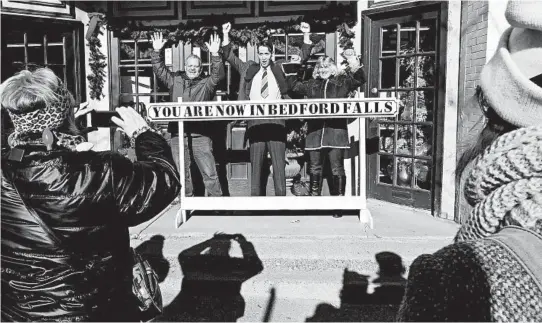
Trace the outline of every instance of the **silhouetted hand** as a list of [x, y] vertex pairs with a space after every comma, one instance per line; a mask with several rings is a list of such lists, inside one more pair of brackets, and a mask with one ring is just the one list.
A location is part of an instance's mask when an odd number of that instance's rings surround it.
[[151, 34], [151, 38], [153, 49], [156, 51], [160, 51], [167, 41], [163, 39], [163, 34], [160, 32], [154, 32], [152, 36]]
[[245, 237], [243, 236], [245, 235], [239, 234], [235, 234], [234, 236], [234, 240], [239, 242], [240, 243], [246, 242], [247, 241]]

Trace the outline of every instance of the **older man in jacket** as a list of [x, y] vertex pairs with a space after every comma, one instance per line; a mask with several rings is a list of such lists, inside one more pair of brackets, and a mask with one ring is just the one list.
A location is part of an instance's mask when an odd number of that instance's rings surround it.
[[[229, 37], [229, 33], [231, 29], [231, 23], [225, 23], [223, 27], [223, 54], [226, 60], [240, 73], [239, 100], [272, 101], [288, 98], [288, 85], [282, 66], [283, 61], [272, 62], [273, 47], [271, 41], [264, 41], [258, 45], [257, 51], [259, 63], [253, 61], [243, 62], [233, 52]], [[271, 156], [273, 169], [273, 177], [276, 196], [286, 196], [285, 165], [286, 135], [285, 121], [274, 119], [262, 120], [250, 119], [248, 123], [247, 137], [250, 145], [251, 177], [251, 196], [265, 196], [265, 188], [262, 184], [262, 171], [265, 155], [268, 149]], [[302, 23], [301, 29], [304, 34], [304, 41], [301, 60], [304, 61], [309, 57], [312, 47], [310, 39], [310, 26], [306, 23]]]
[[[168, 87], [172, 100], [176, 101], [181, 97], [183, 102], [191, 102], [210, 101], [215, 97], [217, 85], [225, 78], [224, 62], [219, 53], [220, 41], [218, 35], [212, 35], [207, 47], [211, 54], [210, 76], [202, 76], [202, 62], [199, 56], [193, 55], [188, 56], [185, 61], [185, 71], [172, 72], [165, 64], [162, 48], [166, 42], [161, 33], [155, 33], [151, 37], [154, 50], [151, 54], [151, 60], [154, 72], [159, 80]], [[223, 196], [216, 167], [215, 159], [213, 154], [211, 134], [214, 124], [210, 122], [190, 122], [186, 124], [184, 137], [185, 143], [185, 196], [193, 196], [193, 188], [190, 170], [190, 152], [191, 152], [202, 176], [205, 188], [209, 196]], [[175, 161], [179, 167], [179, 143], [178, 124], [171, 121], [168, 125], [168, 131], [171, 135], [171, 145]]]

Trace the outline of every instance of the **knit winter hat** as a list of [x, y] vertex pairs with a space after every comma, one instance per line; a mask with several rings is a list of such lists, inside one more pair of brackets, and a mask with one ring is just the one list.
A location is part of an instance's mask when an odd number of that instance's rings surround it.
[[533, 126], [542, 124], [542, 89], [529, 79], [542, 74], [542, 0], [517, 0], [508, 2], [505, 15], [511, 26], [502, 35], [496, 53], [484, 67], [481, 73], [481, 86], [492, 108], [506, 121], [519, 127]]
[[472, 240], [486, 237], [499, 231], [505, 226], [511, 224], [530, 229], [542, 234], [542, 127], [526, 127], [504, 134], [497, 139], [481, 154], [473, 162], [473, 167], [467, 179], [465, 186], [465, 195], [469, 203], [474, 206], [467, 221], [460, 229], [456, 237], [456, 241]]

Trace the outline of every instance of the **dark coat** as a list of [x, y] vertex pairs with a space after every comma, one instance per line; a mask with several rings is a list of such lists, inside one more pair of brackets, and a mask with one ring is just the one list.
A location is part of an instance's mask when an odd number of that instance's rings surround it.
[[[298, 95], [305, 95], [308, 99], [331, 98], [347, 98], [349, 93], [361, 86], [365, 83], [365, 75], [363, 69], [359, 68], [355, 73], [345, 72], [326, 80], [322, 79], [311, 79], [307, 81], [299, 81], [296, 76], [287, 77], [292, 92]], [[346, 119], [308, 119], [307, 124], [308, 128], [307, 133], [305, 150], [314, 150], [324, 148], [349, 148], [349, 142]]]
[[[55, 150], [48, 152], [40, 146], [26, 146], [25, 155], [20, 162], [2, 158], [1, 224], [2, 240], [1, 268], [2, 300], [1, 317], [3, 321], [100, 321], [139, 320], [133, 314], [137, 313], [132, 292], [132, 266], [128, 228], [149, 220], [166, 208], [180, 192], [180, 185], [170, 149], [166, 141], [159, 135], [149, 131], [137, 136], [135, 149], [138, 161], [134, 162], [116, 153], [107, 152]], [[61, 241], [56, 241], [26, 209], [20, 197], [31, 207], [45, 224]], [[21, 196], [13, 189], [15, 184]]]
[[[260, 69], [259, 63], [252, 61], [244, 62], [233, 53], [232, 43], [222, 47], [224, 58], [240, 73], [240, 82], [238, 100], [243, 101], [250, 100], [250, 94], [252, 83], [254, 77]], [[286, 78], [282, 69], [282, 64], [286, 61], [280, 60], [270, 64], [271, 70], [278, 84], [282, 97], [286, 99], [288, 98], [289, 87]], [[272, 119], [271, 120], [261, 119], [250, 119], [247, 124], [249, 128], [261, 124], [277, 124], [285, 126], [285, 121]], [[313, 46], [308, 44], [302, 44], [301, 62], [306, 61], [310, 55], [311, 50]]]
[[[153, 66], [153, 70], [157, 77], [169, 90], [172, 101], [177, 102], [178, 98], [182, 98], [183, 102], [193, 102], [212, 101], [216, 93], [217, 85], [226, 77], [223, 60], [221, 56], [211, 56], [210, 76], [200, 76], [193, 79], [189, 79], [184, 71], [171, 72], [165, 64], [163, 55], [163, 51], [157, 52], [152, 50], [151, 55], [151, 61]], [[215, 123], [209, 122], [193, 121], [185, 123], [185, 133], [208, 136], [212, 134], [213, 127]], [[170, 122], [168, 125], [168, 130], [174, 137], [178, 132], [178, 122]]]
[[397, 321], [434, 322], [542, 322], [542, 290], [532, 276], [527, 271], [512, 251], [500, 243], [490, 238], [459, 242], [444, 248], [431, 255], [423, 255], [414, 260], [410, 268], [405, 294], [397, 316]]

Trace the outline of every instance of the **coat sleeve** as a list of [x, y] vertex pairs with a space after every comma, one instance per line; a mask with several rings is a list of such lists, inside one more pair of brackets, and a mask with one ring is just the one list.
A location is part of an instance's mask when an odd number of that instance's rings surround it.
[[302, 81], [298, 79], [297, 75], [290, 75], [286, 77], [288, 85], [288, 87], [292, 93], [296, 94], [297, 95], [307, 95], [309, 94], [309, 90], [311, 86], [312, 80]]
[[227, 62], [229, 62], [232, 67], [237, 70], [240, 75], [243, 75], [250, 65], [248, 62], [244, 62], [238, 57], [234, 54], [233, 50], [232, 43], [222, 47], [224, 58], [225, 58]]
[[307, 62], [311, 55], [311, 52], [314, 46], [313, 44], [309, 44], [303, 43], [301, 47], [301, 63], [304, 64]]
[[138, 159], [135, 163], [120, 155], [114, 155], [111, 161], [110, 170], [113, 186], [113, 193], [117, 207], [125, 222], [130, 226], [134, 226], [144, 222], [156, 216], [170, 204], [179, 194], [181, 187], [178, 171], [176, 169], [171, 150], [164, 138], [157, 134], [147, 130], [136, 138], [135, 152]]
[[153, 68], [154, 73], [161, 82], [170, 89], [171, 89], [174, 83], [174, 73], [165, 65], [164, 58], [164, 54], [163, 49], [159, 52], [153, 50], [151, 53], [151, 61]]
[[363, 69], [363, 67], [359, 67], [357, 70], [352, 73], [351, 71], [347, 72], [345, 76], [347, 85], [349, 90], [351, 91], [356, 89], [364, 84], [365, 84], [366, 80], [365, 73]]
[[220, 56], [211, 56], [210, 76], [207, 79], [205, 85], [212, 92], [216, 87], [226, 76], [225, 71], [223, 60]]

